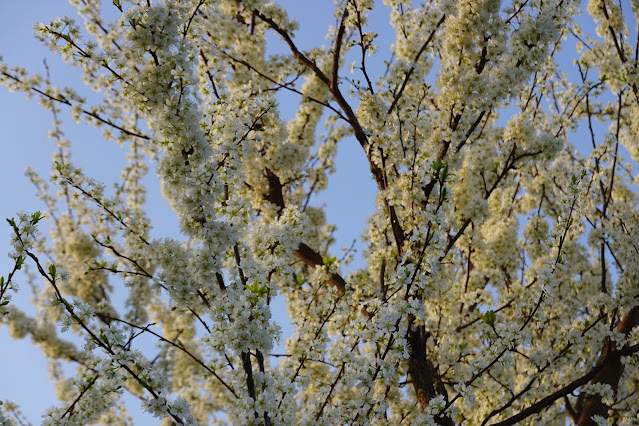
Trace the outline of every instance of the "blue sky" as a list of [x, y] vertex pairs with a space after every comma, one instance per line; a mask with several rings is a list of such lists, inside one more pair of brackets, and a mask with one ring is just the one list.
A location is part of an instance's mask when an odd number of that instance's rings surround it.
[[[23, 94], [11, 92], [0, 86], [0, 144], [2, 151], [0, 158], [1, 194], [0, 219], [14, 217], [17, 212], [43, 210], [43, 205], [36, 199], [34, 189], [24, 174], [26, 166], [31, 166], [45, 178], [49, 175], [51, 157], [55, 144], [46, 138], [52, 122], [51, 113], [40, 107], [35, 97], [27, 101]], [[63, 63], [32, 36], [34, 22], [48, 22], [58, 16], [75, 16], [73, 9], [63, 0], [38, 0], [20, 1], [0, 0], [0, 55], [8, 66], [20, 65], [31, 71], [44, 74], [43, 58], [48, 62], [53, 83], [82, 89], [80, 74]], [[341, 143], [337, 160], [337, 174], [331, 177], [328, 190], [315, 200], [314, 205], [326, 203], [328, 221], [338, 226], [337, 241], [333, 249], [334, 255], [341, 255], [340, 247], [347, 247], [360, 235], [365, 225], [368, 213], [373, 209], [376, 187], [369, 175], [367, 163], [359, 145], [352, 138]], [[25, 417], [34, 424], [40, 424], [40, 415], [56, 401], [53, 387], [49, 382], [46, 362], [39, 349], [31, 344], [29, 339], [17, 340], [10, 339], [6, 326], [0, 326], [0, 399], [18, 403]], [[103, 141], [99, 132], [87, 126], [74, 124], [64, 107], [61, 116], [64, 131], [71, 142], [74, 161], [83, 167], [88, 174], [110, 186], [116, 179], [124, 162], [125, 149]], [[303, 49], [324, 43], [328, 26], [334, 24], [332, 0], [283, 1], [291, 15], [301, 23], [296, 40]], [[156, 180], [149, 176], [148, 210], [151, 214], [154, 237], [170, 236], [179, 238], [175, 217], [162, 197]], [[3, 219], [0, 228], [0, 275], [6, 276], [13, 264], [6, 255], [9, 251], [9, 227]], [[28, 313], [34, 313], [29, 304], [31, 293], [24, 276], [17, 273], [15, 277], [22, 288], [12, 301]], [[294, 95], [280, 98], [280, 107], [283, 117], [289, 118], [293, 115], [297, 100]], [[134, 401], [128, 406], [137, 424], [156, 424], [155, 420], [139, 411], [139, 402]], [[374, 16], [374, 21], [379, 27], [389, 28], [385, 16]], [[380, 65], [386, 57], [379, 53], [372, 61]], [[382, 39], [389, 40], [391, 34], [378, 30]], [[274, 51], [284, 47], [281, 42], [274, 40]], [[276, 312], [276, 317], [284, 322], [281, 312]], [[79, 92], [91, 96], [88, 88]], [[44, 223], [42, 230], [46, 231], [48, 224]], [[111, 7], [107, 0], [105, 7]]]

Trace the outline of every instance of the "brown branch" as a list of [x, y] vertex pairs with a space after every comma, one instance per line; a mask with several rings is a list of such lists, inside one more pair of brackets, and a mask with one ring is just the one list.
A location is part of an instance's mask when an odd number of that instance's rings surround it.
[[[411, 353], [408, 359], [408, 374], [411, 379], [420, 407], [422, 411], [426, 410], [431, 399], [440, 394], [444, 396], [447, 403], [448, 401], [448, 395], [446, 390], [433, 363], [428, 358], [426, 342], [429, 336], [425, 329], [424, 325], [416, 326], [410, 323], [407, 335], [407, 339], [411, 349]], [[440, 424], [453, 426], [453, 422], [449, 417], [444, 416], [438, 419]]]
[[557, 400], [572, 393], [576, 389], [585, 384], [591, 379], [601, 370], [602, 366], [597, 364], [592, 370], [580, 378], [574, 381], [568, 385], [552, 394], [542, 399], [528, 408], [513, 416], [501, 422], [493, 424], [493, 426], [504, 426], [516, 424], [521, 421], [534, 414], [538, 413], [548, 407]]
[[[54, 297], [59, 304], [63, 306], [66, 311], [73, 319], [88, 335], [92, 341], [106, 352], [113, 358], [115, 353], [111, 345], [108, 341], [103, 340], [92, 331], [87, 325], [75, 312], [74, 308], [62, 295], [56, 281], [56, 275], [53, 274], [49, 275], [44, 269], [37, 256], [28, 250], [23, 252], [33, 260], [41, 276], [47, 280], [51, 285], [55, 293]], [[154, 389], [150, 384], [128, 366], [120, 361], [114, 359], [125, 371], [151, 394], [154, 399], [159, 399], [159, 392]], [[178, 424], [184, 424], [181, 418], [175, 414], [168, 413]], [[15, 225], [14, 228], [16, 234], [22, 244], [25, 245]]]
[[[293, 251], [293, 254], [299, 259], [307, 265], [313, 268], [324, 265], [324, 261], [321, 255], [312, 249], [304, 243], [299, 243], [298, 249]], [[338, 274], [332, 272], [327, 282], [332, 286], [336, 288], [339, 297], [344, 296], [346, 288], [346, 281]]]
[[60, 417], [57, 421], [61, 421], [69, 413], [69, 421], [74, 413], [74, 409], [76, 404], [80, 401], [86, 392], [88, 390], [94, 385], [99, 377], [99, 373], [98, 375], [94, 376], [90, 381], [83, 386], [81, 391], [79, 394], [67, 409]]
[[[390, 106], [387, 111], [387, 115], [393, 110], [400, 99], [407, 84], [410, 78], [416, 67], [414, 64], [406, 73], [405, 77], [399, 90], [395, 95], [393, 100]], [[435, 28], [431, 32], [426, 40], [416, 55], [413, 61], [415, 65], [416, 64], [425, 50], [432, 40], [436, 32], [443, 22], [445, 21], [446, 15], [443, 15], [437, 23]]]
[[[309, 68], [322, 83], [326, 85], [337, 103], [342, 110], [352, 128], [356, 138], [366, 153], [370, 168], [380, 191], [386, 190], [387, 186], [384, 178], [384, 174], [380, 167], [375, 163], [370, 155], [368, 136], [366, 134], [354, 111], [341, 92], [337, 84], [333, 84], [331, 80], [321, 71], [316, 63], [300, 52], [288, 33], [270, 18], [256, 10], [254, 12], [256, 16], [266, 23], [283, 38], [291, 51], [301, 64]], [[405, 236], [394, 207], [384, 197], [384, 203], [388, 214], [390, 218], [392, 230], [397, 246], [398, 253], [401, 254], [403, 244]]]
[[143, 327], [123, 319], [119, 318], [103, 313], [99, 313], [98, 315], [107, 319], [123, 323], [130, 327], [137, 329], [150, 334], [157, 338], [162, 342], [166, 343], [189, 356], [191, 359], [219, 381], [235, 398], [239, 397], [232, 387], [225, 382], [215, 371], [205, 364], [206, 363], [191, 353], [183, 344], [174, 342], [155, 332], [148, 327], [153, 324]]
[[278, 213], [282, 211], [285, 206], [283, 196], [283, 186], [278, 176], [272, 171], [268, 168], [266, 168], [266, 175], [269, 186], [268, 189], [268, 193], [265, 198], [269, 201], [274, 204], [278, 207]]
[[[618, 349], [612, 344], [606, 346], [594, 367], [587, 373], [564, 387], [540, 400], [526, 409], [515, 415], [501, 422], [495, 424], [492, 426], [503, 426], [515, 424], [523, 420], [532, 415], [540, 412], [547, 408], [557, 400], [569, 395], [577, 389], [589, 382], [594, 383], [606, 383], [607, 374], [614, 374], [616, 373], [613, 367], [620, 366], [619, 368], [623, 369], [623, 365], [620, 361], [621, 356], [629, 355], [639, 351], [639, 345], [632, 346]], [[607, 417], [607, 407], [601, 401], [601, 397], [593, 398], [588, 397], [581, 412], [580, 419], [578, 425], [595, 425], [591, 420], [591, 416], [599, 413], [598, 409], [605, 407], [604, 414], [599, 414]], [[623, 317], [618, 326], [618, 331], [625, 334], [629, 333], [633, 327], [639, 325], [639, 306], [635, 306], [630, 312]], [[586, 404], [590, 404], [592, 408], [587, 408]], [[588, 417], [589, 413], [593, 413]]]
[[[268, 193], [264, 195], [265, 199], [274, 204], [278, 209], [280, 213], [285, 207], [283, 195], [283, 186], [279, 178], [274, 172], [267, 168], [266, 170], [268, 185], [269, 183]], [[317, 252], [304, 243], [300, 242], [297, 249], [292, 253], [305, 264], [313, 268], [324, 265], [324, 258]], [[344, 296], [346, 288], [345, 280], [338, 273], [332, 273], [327, 282], [332, 286], [336, 288], [339, 297]]]
[[[564, 356], [573, 346], [574, 342], [569, 342], [564, 346], [562, 350], [558, 353], [533, 375], [526, 385], [516, 394], [512, 395], [511, 399], [499, 408], [494, 410], [482, 421], [481, 426], [485, 425], [493, 417], [501, 413], [513, 405], [513, 403], [528, 393], [528, 392], [544, 371], [551, 367], [556, 361], [564, 357]], [[568, 397], [564, 395], [564, 399], [566, 404], [566, 410], [576, 423], [578, 416], [571, 407]], [[580, 334], [582, 337], [605, 317], [602, 314]]]
[[256, 398], [255, 386], [254, 384], [251, 361], [249, 352], [242, 352], [241, 355], [242, 364], [245, 372], [247, 375], [247, 388], [249, 396], [250, 397], [255, 400]]
[[344, 8], [335, 42], [332, 65], [331, 86], [332, 90], [337, 90], [339, 77], [338, 76], [340, 60], [341, 49], [345, 31], [345, 22], [348, 15], [348, 4]]
[[362, 28], [362, 17], [360, 11], [357, 7], [356, 1], [352, 3], [355, 10], [357, 17], [356, 24], [358, 29], [360, 41], [359, 44], [361, 52], [361, 59], [360, 61], [361, 65], [360, 69], [367, 83], [368, 91], [372, 94], [374, 94], [373, 86], [368, 74], [366, 66], [366, 55], [369, 48], [371, 42], [365, 42], [364, 34]]
[[605, 0], [602, 0], [601, 4], [601, 8], [608, 23], [608, 29], [611, 36], [617, 53], [619, 57], [622, 62], [626, 62], [627, 59], [623, 51], [623, 45], [620, 45], [616, 34], [614, 30], [610, 24], [610, 18], [608, 10], [606, 6]]
[[312, 102], [316, 103], [333, 111], [341, 119], [348, 121], [341, 113], [338, 109], [328, 103], [304, 93], [303, 92], [292, 87], [291, 82], [280, 82], [261, 71], [253, 65], [246, 61], [235, 57], [222, 49], [218, 48], [221, 53], [232, 61], [239, 63], [255, 73], [262, 78], [276, 85], [274, 89], [284, 88], [284, 89], [300, 95], [303, 99], [307, 99]]
[[[80, 111], [84, 114], [93, 118], [104, 124], [109, 126], [129, 136], [147, 140], [152, 140], [149, 136], [129, 130], [114, 123], [109, 119], [102, 118], [101, 116], [94, 112], [81, 108]], [[28, 89], [51, 101], [57, 102], [71, 107], [73, 104], [69, 100], [64, 97], [59, 97], [53, 96], [35, 87], [29, 87]], [[23, 84], [23, 80], [13, 75], [3, 72], [0, 74], [18, 83]]]
[[[613, 391], [616, 392], [622, 374], [624, 369], [620, 354], [623, 349], [617, 348], [614, 342], [609, 342], [602, 350], [597, 363], [603, 365], [598, 372], [592, 379], [590, 383], [601, 383], [610, 385]], [[578, 426], [595, 425], [591, 418], [595, 415], [599, 415], [607, 419], [609, 407], [603, 401], [600, 395], [593, 394], [591, 395], [580, 395], [578, 405], [579, 407], [583, 403], [577, 424]], [[627, 336], [633, 328], [639, 325], [639, 306], [635, 306], [631, 311], [624, 315], [617, 327], [617, 331]]]

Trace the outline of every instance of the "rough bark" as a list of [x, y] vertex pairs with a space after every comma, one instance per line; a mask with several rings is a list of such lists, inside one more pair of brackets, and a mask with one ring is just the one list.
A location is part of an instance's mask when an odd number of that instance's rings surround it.
[[[434, 365], [428, 358], [426, 342], [428, 338], [428, 334], [425, 329], [424, 325], [409, 327], [407, 338], [411, 349], [411, 353], [408, 362], [408, 373], [413, 385], [422, 412], [427, 408], [429, 403], [436, 395], [441, 394], [448, 402], [448, 396], [445, 388]], [[446, 426], [451, 426], [454, 424], [449, 417], [442, 417], [439, 421]]]
[[[613, 342], [609, 342], [602, 350], [598, 360], [605, 363], [603, 367], [591, 381], [590, 383], [601, 383], [610, 385], [614, 393], [616, 393], [624, 367], [620, 356], [610, 356], [620, 349]], [[597, 415], [607, 418], [609, 408], [598, 395], [585, 395], [581, 394], [576, 405], [579, 410], [579, 418], [577, 422], [578, 426], [593, 426], [597, 424], [592, 419], [593, 416]], [[625, 335], [629, 334], [632, 329], [639, 324], [639, 306], [635, 306], [630, 312], [623, 316], [617, 327], [617, 331]]]

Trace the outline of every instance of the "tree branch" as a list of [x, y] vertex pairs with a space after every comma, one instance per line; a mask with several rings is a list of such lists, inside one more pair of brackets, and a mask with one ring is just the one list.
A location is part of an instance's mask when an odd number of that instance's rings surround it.
[[[634, 347], [618, 349], [614, 342], [610, 341], [605, 345], [600, 354], [598, 362], [602, 367], [592, 379], [590, 383], [601, 383], [609, 385], [615, 394], [624, 369], [624, 365], [621, 361], [621, 354], [623, 349], [634, 349]], [[593, 394], [586, 395], [581, 394], [577, 406], [583, 407], [579, 414], [578, 426], [590, 426], [595, 424], [592, 418], [595, 414], [607, 418], [609, 408], [603, 401], [600, 395]], [[633, 328], [639, 325], [639, 306], [635, 306], [632, 310], [625, 314], [618, 325], [617, 331], [625, 335], [629, 334]]]
[[[515, 415], [501, 422], [495, 424], [492, 426], [503, 426], [515, 424], [534, 414], [538, 413], [550, 406], [557, 400], [572, 393], [572, 392], [589, 382], [594, 383], [605, 383], [607, 374], [616, 374], [616, 368], [623, 369], [623, 365], [620, 361], [621, 356], [629, 355], [639, 351], [639, 344], [618, 350], [612, 345], [604, 349], [596, 364], [589, 372], [557, 391], [540, 400], [526, 409]], [[578, 425], [590, 425], [595, 423], [591, 421], [591, 416], [597, 414], [602, 407], [605, 407], [604, 417], [607, 413], [607, 408], [601, 401], [601, 397], [587, 400], [581, 412], [580, 419]], [[618, 331], [627, 333], [631, 331], [633, 327], [639, 324], [639, 306], [636, 306], [621, 320], [618, 327]], [[586, 408], [586, 404], [590, 404], [591, 408]]]

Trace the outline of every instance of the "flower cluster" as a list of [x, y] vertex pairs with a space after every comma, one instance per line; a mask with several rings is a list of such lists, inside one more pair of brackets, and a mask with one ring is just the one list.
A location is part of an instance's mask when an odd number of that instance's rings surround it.
[[[575, 1], [434, 0], [423, 3], [385, 0], [386, 9], [369, 0], [340, 0], [335, 3], [336, 26], [329, 28], [327, 43], [305, 49], [295, 35], [303, 30], [280, 5], [266, 0], [71, 0], [79, 15], [36, 25], [36, 36], [70, 65], [80, 69], [85, 83], [100, 94], [90, 97], [92, 104], [73, 88], [58, 88], [47, 78], [0, 63], [0, 85], [37, 97], [54, 118], [50, 136], [56, 143], [50, 180], [55, 190], [34, 170], [27, 171], [51, 219], [49, 238], [41, 238], [36, 225], [45, 215], [37, 213], [9, 220], [14, 270], [0, 280], [0, 314], [8, 313], [13, 276], [27, 260], [44, 280], [33, 280], [36, 314], [12, 305], [10, 314], [0, 316], [15, 339], [30, 336], [50, 359], [60, 403], [45, 414], [45, 424], [111, 423], [128, 418], [122, 396], [126, 391], [142, 400], [144, 410], [167, 424], [540, 424], [590, 421], [629, 424], [636, 420], [639, 212], [636, 166], [639, 115], [636, 49], [623, 8], [610, 0], [591, 0], [584, 9]], [[364, 171], [378, 189], [362, 241], [340, 258], [332, 247], [336, 228], [315, 195], [332, 186], [348, 186], [335, 172], [343, 143], [359, 146]], [[105, 185], [75, 164], [61, 119], [69, 111], [71, 118], [100, 128], [105, 138], [127, 147], [126, 162], [113, 185]], [[181, 232], [172, 236], [152, 228], [156, 212], [146, 206], [146, 173], [153, 169]], [[395, 36], [392, 46], [379, 45], [377, 14], [388, 12]], [[298, 98], [299, 107], [290, 115], [284, 92]], [[581, 28], [576, 14], [590, 14], [595, 24]], [[573, 66], [561, 57], [576, 43]], [[284, 305], [293, 331], [283, 335]], [[62, 363], [73, 363], [79, 370], [69, 378]], [[592, 411], [606, 414], [592, 419], [580, 419]], [[0, 424], [14, 415], [5, 406]], [[384, 68], [375, 56], [389, 54]]]

